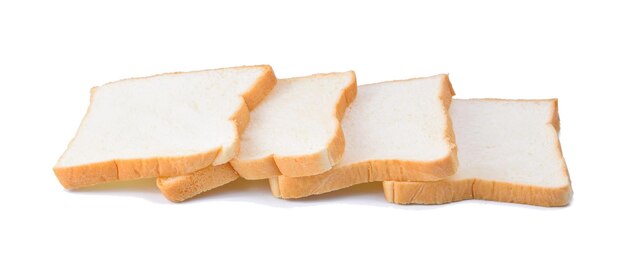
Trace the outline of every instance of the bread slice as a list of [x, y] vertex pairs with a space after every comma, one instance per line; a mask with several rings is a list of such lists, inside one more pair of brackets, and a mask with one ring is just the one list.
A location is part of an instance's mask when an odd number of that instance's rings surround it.
[[263, 102], [251, 113], [250, 124], [242, 135], [241, 150], [237, 156], [231, 160], [231, 165], [244, 179], [264, 179], [281, 175], [298, 176], [315, 175], [329, 170], [341, 159], [344, 149], [344, 138], [340, 122], [346, 108], [356, 96], [356, 78], [354, 72], [350, 72], [323, 74], [279, 80], [275, 88]]
[[92, 88], [90, 106], [74, 138], [53, 169], [62, 186], [71, 189], [111, 181], [163, 176], [176, 176], [190, 173], [210, 165], [218, 165], [226, 163], [236, 155], [239, 149], [239, 134], [247, 124], [249, 117], [248, 110], [257, 105], [272, 89], [276, 82], [272, 68], [265, 65], [219, 69], [181, 73], [172, 73], [140, 78], [127, 79]]
[[451, 97], [454, 93], [447, 74], [429, 77], [359, 86], [359, 95], [347, 112], [342, 124], [346, 139], [346, 148], [342, 162], [328, 172], [319, 175], [302, 177], [280, 176], [269, 180], [274, 196], [285, 198], [296, 198], [328, 192], [360, 183], [384, 180], [390, 178], [401, 181], [422, 180], [433, 181], [455, 173], [457, 165], [455, 140], [448, 111]]
[[239, 176], [229, 163], [216, 166], [210, 166], [187, 175], [172, 177], [161, 177], [157, 179], [157, 186], [165, 197], [172, 202], [180, 202], [193, 197], [204, 192], [226, 184], [239, 178]]
[[459, 168], [456, 174], [443, 181], [410, 183], [389, 181], [383, 183], [386, 199], [391, 202], [402, 204], [416, 203], [421, 204], [439, 204], [468, 199], [481, 199], [544, 206], [563, 206], [568, 204], [572, 195], [572, 191], [568, 171], [562, 154], [558, 136], [559, 122], [557, 100], [486, 100], [453, 100], [451, 111], [459, 149]]
[[235, 166], [246, 175], [248, 179], [261, 179], [282, 174], [283, 170], [305, 174], [319, 172], [328, 169], [341, 158], [344, 150], [344, 136], [339, 122], [346, 108], [356, 96], [356, 79], [353, 72], [337, 73], [323, 74], [279, 80], [274, 90], [268, 96], [251, 114], [251, 123], [244, 133], [240, 155], [228, 164], [216, 167], [209, 167], [187, 175], [172, 177], [162, 177], [157, 179], [157, 185], [165, 197], [174, 202], [180, 202], [239, 178], [239, 174], [232, 168]]

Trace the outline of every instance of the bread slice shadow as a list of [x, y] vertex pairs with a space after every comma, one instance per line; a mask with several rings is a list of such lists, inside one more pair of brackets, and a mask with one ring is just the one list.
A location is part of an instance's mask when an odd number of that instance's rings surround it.
[[123, 181], [114, 181], [83, 188], [72, 190], [66, 190], [72, 194], [95, 195], [104, 195], [113, 196], [130, 197], [141, 198], [153, 203], [165, 204], [170, 203], [168, 200], [163, 197], [156, 185], [155, 179], [151, 178], [152, 179], [143, 179]]

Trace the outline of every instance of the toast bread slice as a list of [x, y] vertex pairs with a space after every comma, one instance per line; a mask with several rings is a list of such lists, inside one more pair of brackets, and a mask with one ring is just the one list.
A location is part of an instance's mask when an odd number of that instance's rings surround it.
[[272, 68], [267, 65], [261, 65], [188, 72], [162, 74], [148, 77], [126, 79], [106, 84], [92, 89], [90, 106], [74, 138], [53, 169], [61, 184], [68, 190], [111, 181], [167, 176], [177, 176], [187, 174], [210, 165], [220, 165], [226, 163], [238, 153], [240, 140], [239, 135], [249, 121], [249, 109], [254, 108], [274, 87], [276, 80]]
[[386, 199], [390, 202], [401, 204], [440, 204], [469, 199], [478, 199], [543, 206], [563, 206], [568, 205], [573, 195], [569, 174], [562, 152], [558, 134], [560, 127], [557, 100], [504, 100], [485, 99], [481, 100], [454, 100], [451, 111], [459, 148], [459, 171], [445, 180], [434, 182], [409, 182], [384, 181], [383, 186]]
[[279, 80], [274, 90], [269, 95], [251, 114], [251, 122], [248, 128], [243, 132], [240, 154], [231, 160], [231, 165], [243, 178], [252, 180], [269, 178], [285, 174], [296, 176], [314, 175], [327, 171], [340, 161], [344, 150], [344, 136], [341, 126], [341, 122], [344, 112], [357, 95], [356, 77], [353, 71], [339, 73], [320, 74]]

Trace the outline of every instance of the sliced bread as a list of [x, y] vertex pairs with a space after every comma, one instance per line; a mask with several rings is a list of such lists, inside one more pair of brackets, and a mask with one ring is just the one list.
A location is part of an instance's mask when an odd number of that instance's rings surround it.
[[231, 166], [245, 179], [264, 179], [281, 175], [302, 176], [319, 174], [331, 169], [341, 159], [344, 149], [344, 137], [340, 122], [346, 108], [356, 96], [356, 78], [354, 72], [350, 72], [323, 74], [279, 80], [275, 88], [261, 104], [251, 114], [249, 127], [243, 132], [240, 153], [231, 160]]
[[455, 140], [448, 111], [453, 91], [448, 75], [436, 75], [431, 77], [388, 82], [359, 86], [359, 95], [347, 112], [342, 124], [346, 139], [345, 153], [342, 162], [329, 171], [319, 175], [302, 177], [280, 176], [270, 179], [270, 185], [274, 195], [283, 198], [298, 198], [328, 192], [360, 183], [384, 180], [390, 178], [402, 181], [420, 180], [433, 181], [455, 173], [457, 165]]
[[239, 152], [239, 134], [245, 127], [249, 118], [248, 110], [257, 105], [272, 89], [276, 82], [272, 68], [266, 65], [229, 68], [181, 73], [172, 73], [140, 78], [127, 79], [92, 88], [90, 106], [74, 138], [54, 167], [54, 172], [63, 186], [72, 189], [104, 182], [163, 176], [176, 176], [190, 173], [210, 165], [225, 164]]
[[565, 206], [571, 201], [572, 190], [568, 172], [561, 150], [558, 134], [559, 126], [559, 118], [556, 100], [485, 100], [454, 100], [451, 109], [452, 117], [459, 150], [459, 168], [456, 174], [438, 182], [407, 182], [387, 181], [383, 183], [385, 196], [388, 201], [401, 204], [415, 203], [420, 204], [439, 204], [468, 199], [481, 199], [544, 206]]
[[346, 108], [356, 97], [356, 78], [353, 72], [337, 73], [323, 74], [279, 80], [276, 86], [268, 96], [251, 114], [250, 124], [243, 134], [240, 155], [227, 164], [216, 167], [209, 167], [187, 175], [172, 177], [161, 177], [157, 179], [157, 185], [165, 197], [174, 202], [180, 202], [239, 178], [238, 171], [248, 179], [262, 179], [280, 175], [283, 171], [299, 174], [308, 174], [322, 172], [331, 168], [342, 156], [344, 149], [344, 138], [340, 123]]

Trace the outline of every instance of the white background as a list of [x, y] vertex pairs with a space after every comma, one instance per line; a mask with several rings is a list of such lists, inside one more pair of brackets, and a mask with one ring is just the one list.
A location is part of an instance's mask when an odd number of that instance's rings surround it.
[[[53, 1], [8, 3], [0, 2], [0, 95], [2, 177], [0, 185], [0, 267], [35, 267], [63, 265], [69, 267], [167, 266], [171, 267], [228, 266], [314, 267], [319, 266], [370, 267], [452, 266], [519, 267], [625, 267], [625, 214], [624, 137], [626, 49], [626, 8], [599, 0], [586, 3], [538, 1], [511, 3], [472, 1], [425, 3], [340, 3], [321, 1], [302, 3], [265, 1], [214, 3], [103, 2], [99, 3]], [[167, 202], [159, 193], [152, 180], [121, 183], [72, 192], [62, 189], [51, 169], [74, 133], [87, 107], [90, 87], [114, 80], [158, 73], [255, 64], [271, 64], [279, 77], [354, 69], [360, 83], [449, 73], [458, 98], [559, 98], [562, 123], [561, 139], [575, 194], [570, 207], [546, 208], [481, 201], [468, 201], [438, 206], [397, 206], [385, 202], [380, 184], [365, 185], [301, 201], [285, 201], [272, 198], [266, 182], [237, 182], [180, 205]]]

